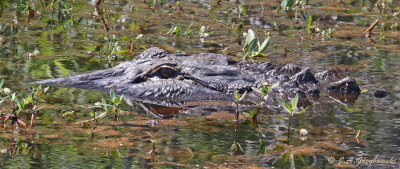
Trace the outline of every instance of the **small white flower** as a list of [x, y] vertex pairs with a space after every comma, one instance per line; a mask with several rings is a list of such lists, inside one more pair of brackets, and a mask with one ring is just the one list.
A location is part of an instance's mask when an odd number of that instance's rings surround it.
[[304, 136], [308, 135], [308, 131], [305, 129], [301, 129], [300, 131], [300, 135], [303, 136]]
[[95, 106], [96, 106], [100, 107], [102, 104], [103, 103], [97, 102], [96, 101]]
[[8, 88], [4, 88], [3, 90], [4, 94], [8, 94], [7, 95], [11, 93], [11, 90]]

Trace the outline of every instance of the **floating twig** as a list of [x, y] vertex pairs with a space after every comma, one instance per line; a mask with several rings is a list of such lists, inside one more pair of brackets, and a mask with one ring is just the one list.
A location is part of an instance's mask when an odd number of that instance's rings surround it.
[[378, 23], [379, 21], [379, 19], [376, 19], [374, 23], [368, 28], [362, 33], [364, 33], [371, 32]]
[[132, 54], [133, 52], [134, 45], [134, 41], [132, 41], [130, 45], [130, 48], [129, 53]]
[[358, 130], [357, 134], [356, 134], [355, 138], [358, 144], [360, 144], [360, 142], [358, 138], [360, 134], [361, 130]]
[[356, 134], [355, 138], [358, 138], [360, 134], [361, 130], [358, 130], [357, 134]]

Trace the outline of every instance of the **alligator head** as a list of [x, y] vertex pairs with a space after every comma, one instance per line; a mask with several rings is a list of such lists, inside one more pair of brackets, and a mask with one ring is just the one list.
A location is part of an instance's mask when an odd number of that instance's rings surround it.
[[32, 82], [36, 84], [45, 84], [67, 86], [86, 89], [92, 89], [105, 91], [114, 90], [118, 93], [135, 99], [154, 100], [190, 101], [194, 100], [227, 100], [229, 96], [226, 94], [236, 89], [242, 91], [249, 90], [255, 82], [254, 78], [234, 67], [229, 65], [225, 56], [217, 54], [200, 54], [196, 55], [174, 54], [167, 54], [162, 49], [156, 48], [150, 48], [134, 58], [132, 61], [122, 63], [112, 68], [68, 77]]
[[[294, 96], [294, 94], [300, 92], [303, 96], [306, 95], [318, 96], [320, 92], [318, 80], [325, 80], [334, 77], [330, 72], [320, 73], [315, 77], [309, 68], [300, 68], [292, 64], [281, 67], [275, 67], [268, 63], [239, 63], [234, 66], [230, 64], [226, 56], [218, 54], [206, 53], [191, 55], [177, 53], [173, 54], [169, 54], [158, 48], [150, 48], [134, 58], [132, 61], [124, 62], [112, 68], [73, 76], [32, 82], [36, 84], [49, 84], [74, 87], [79, 88], [100, 90], [105, 91], [114, 90], [118, 93], [133, 99], [172, 102], [196, 101], [201, 100], [230, 100], [233, 98], [232, 94], [234, 90], [251, 92], [253, 87], [260, 87], [263, 82], [269, 83], [280, 82], [280, 86], [270, 93], [272, 101], [277, 98], [286, 99]], [[360, 91], [356, 82], [349, 77], [348, 79], [329, 84], [327, 90], [336, 93], [359, 93]]]

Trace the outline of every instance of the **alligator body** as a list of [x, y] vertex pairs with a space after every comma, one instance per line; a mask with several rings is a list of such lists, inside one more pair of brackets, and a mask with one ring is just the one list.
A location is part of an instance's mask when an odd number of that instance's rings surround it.
[[293, 64], [288, 64], [282, 67], [273, 65], [267, 62], [248, 63], [231, 61], [226, 56], [218, 54], [206, 53], [191, 55], [178, 53], [170, 54], [159, 48], [154, 47], [146, 50], [142, 53], [135, 57], [132, 61], [124, 62], [112, 68], [68, 77], [45, 80], [32, 82], [36, 84], [46, 84], [66, 86], [87, 89], [92, 89], [106, 91], [113, 90], [129, 98], [150, 101], [154, 103], [158, 102], [171, 103], [178, 103], [191, 101], [212, 100], [224, 100], [229, 101], [233, 99], [233, 91], [236, 90], [243, 92], [247, 91], [249, 98], [259, 99], [259, 95], [252, 91], [252, 87], [256, 87], [260, 88], [263, 83], [269, 84], [279, 82], [279, 86], [270, 91], [268, 98], [270, 105], [278, 106], [275, 101], [279, 98], [285, 100], [293, 97], [296, 93], [300, 94], [302, 100], [307, 100], [307, 98], [315, 98], [325, 91], [331, 95], [335, 100], [346, 102], [350, 101], [347, 96], [351, 96], [352, 100], [357, 99], [360, 90], [355, 80], [349, 77], [341, 78], [335, 71], [326, 71], [314, 74], [309, 67], [301, 68]]

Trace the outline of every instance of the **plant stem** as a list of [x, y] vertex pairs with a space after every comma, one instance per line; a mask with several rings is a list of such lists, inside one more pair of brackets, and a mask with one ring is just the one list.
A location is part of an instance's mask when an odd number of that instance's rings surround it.
[[257, 106], [255, 115], [251, 117], [253, 118], [251, 119], [253, 123], [254, 122], [257, 123], [257, 117], [260, 107], [261, 109], [261, 104], [263, 100], [264, 96], [264, 94], [262, 94], [261, 98]]
[[291, 117], [293, 116], [289, 116], [288, 130], [288, 137], [287, 135], [288, 142], [288, 146], [290, 142], [290, 140], [289, 142], [290, 138], [290, 133], [291, 121]]
[[238, 107], [238, 103], [236, 100], [236, 106], [235, 117], [235, 121], [238, 122], [239, 120], [239, 112]]
[[29, 125], [29, 129], [32, 129], [35, 115], [33, 114], [35, 113], [32, 113], [30, 127]]

